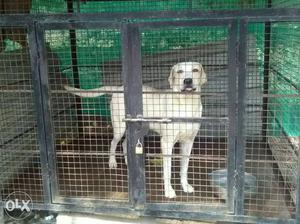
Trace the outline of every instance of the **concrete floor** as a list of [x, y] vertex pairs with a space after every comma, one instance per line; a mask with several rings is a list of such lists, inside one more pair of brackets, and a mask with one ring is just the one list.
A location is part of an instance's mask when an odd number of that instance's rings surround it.
[[2, 218], [5, 220], [0, 220], [0, 223], [9, 224], [213, 224], [206, 222], [186, 221], [166, 219], [150, 218], [152, 217], [132, 219], [120, 218], [116, 218], [100, 216], [96, 216], [88, 215], [73, 213], [65, 213], [56, 214], [48, 212], [34, 212], [25, 220], [15, 221], [17, 220], [12, 219], [5, 215]]
[[213, 224], [211, 223], [204, 222], [184, 221], [176, 220], [164, 219], [144, 218], [136, 220], [127, 220], [121, 219], [123, 220], [104, 217], [91, 217], [73, 214], [59, 214], [56, 219], [57, 220], [57, 224], [84, 224], [88, 223], [89, 224]]

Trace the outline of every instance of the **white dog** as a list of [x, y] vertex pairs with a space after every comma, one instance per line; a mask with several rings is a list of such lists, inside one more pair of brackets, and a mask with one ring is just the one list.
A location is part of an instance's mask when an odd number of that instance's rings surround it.
[[[172, 67], [170, 75], [168, 79], [172, 93], [164, 91], [157, 93], [153, 93], [153, 91], [158, 92], [158, 90], [147, 86], [143, 86], [143, 117], [180, 118], [200, 118], [202, 115], [202, 106], [200, 94], [191, 94], [194, 92], [201, 92], [201, 86], [208, 81], [205, 73], [201, 64], [196, 62], [183, 62], [177, 64]], [[172, 150], [175, 143], [179, 141], [181, 148], [181, 164], [180, 168], [181, 184], [184, 192], [191, 193], [195, 190], [188, 182], [187, 177], [189, 158], [195, 137], [200, 127], [199, 123], [176, 122], [170, 123], [153, 123], [149, 123], [149, 128], [161, 135], [161, 149], [163, 156], [163, 173], [165, 197], [172, 198], [177, 196], [171, 185], [171, 160]], [[109, 168], [116, 168], [117, 166], [115, 155], [116, 148], [118, 143], [124, 135], [127, 126], [123, 120], [125, 118], [124, 93], [112, 93], [110, 106], [111, 110], [111, 119], [114, 132], [110, 149]], [[76, 95], [83, 97], [96, 97], [107, 94], [102, 91], [123, 91], [124, 87], [109, 86], [88, 90], [83, 90], [65, 86], [66, 90]], [[125, 156], [127, 153], [126, 144], [126, 137], [122, 144]]]

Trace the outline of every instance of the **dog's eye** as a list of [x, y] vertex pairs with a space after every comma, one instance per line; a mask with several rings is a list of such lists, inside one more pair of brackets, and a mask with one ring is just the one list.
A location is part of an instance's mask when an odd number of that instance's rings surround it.
[[178, 70], [177, 73], [179, 74], [181, 74], [185, 71], [181, 70]]
[[199, 72], [199, 70], [197, 69], [193, 69], [192, 72]]

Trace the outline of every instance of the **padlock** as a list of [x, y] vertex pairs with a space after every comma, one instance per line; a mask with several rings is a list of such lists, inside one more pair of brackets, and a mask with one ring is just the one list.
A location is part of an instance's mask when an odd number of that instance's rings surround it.
[[138, 154], [143, 154], [143, 146], [139, 139], [138, 140], [138, 141], [135, 148], [135, 153]]

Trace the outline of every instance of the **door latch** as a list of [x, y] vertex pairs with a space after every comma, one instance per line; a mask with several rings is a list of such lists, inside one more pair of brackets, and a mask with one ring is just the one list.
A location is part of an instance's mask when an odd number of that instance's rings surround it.
[[145, 118], [141, 115], [138, 115], [134, 118], [129, 115], [127, 115], [126, 118], [123, 119], [124, 122], [143, 122], [160, 123], [171, 123], [172, 121], [171, 119], [167, 118]]

